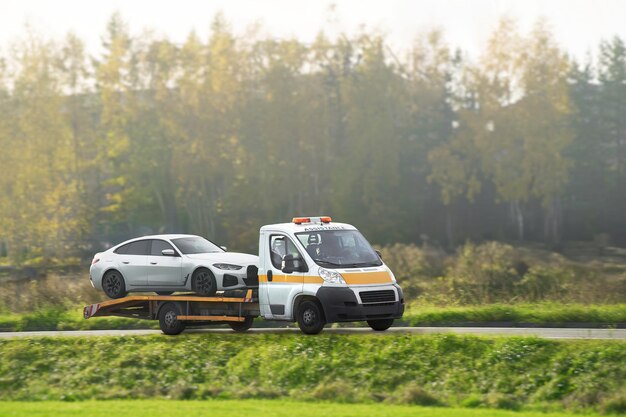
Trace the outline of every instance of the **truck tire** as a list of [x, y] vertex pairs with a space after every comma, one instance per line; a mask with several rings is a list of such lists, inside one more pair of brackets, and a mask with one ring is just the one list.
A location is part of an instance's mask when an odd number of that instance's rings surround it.
[[318, 302], [310, 300], [306, 300], [299, 304], [296, 316], [296, 319], [299, 327], [303, 333], [312, 335], [320, 333], [324, 327], [326, 323], [321, 306]]
[[192, 284], [192, 290], [197, 294], [203, 296], [214, 296], [217, 290], [217, 286], [215, 278], [213, 274], [209, 269], [204, 268], [200, 268], [193, 272], [191, 286]]
[[229, 323], [229, 327], [236, 332], [245, 332], [251, 328], [253, 324], [255, 318], [251, 316], [247, 316], [243, 322], [233, 322]]
[[184, 331], [185, 327], [185, 323], [176, 319], [180, 314], [180, 310], [178, 306], [174, 303], [167, 303], [160, 308], [158, 316], [160, 327], [163, 333], [167, 335], [177, 335]]
[[125, 286], [125, 282], [120, 272], [116, 270], [110, 270], [105, 273], [102, 279], [102, 286], [103, 290], [108, 297], [112, 299], [117, 299], [125, 297], [127, 293]]
[[382, 319], [378, 320], [368, 320], [367, 322], [368, 324], [373, 330], [378, 331], [384, 331], [391, 327], [394, 321], [394, 319]]

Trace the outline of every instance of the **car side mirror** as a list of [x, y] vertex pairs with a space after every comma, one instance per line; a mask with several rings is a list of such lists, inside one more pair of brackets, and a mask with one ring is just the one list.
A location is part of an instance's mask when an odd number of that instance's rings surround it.
[[282, 272], [286, 273], [301, 272], [307, 272], [308, 270], [304, 261], [301, 257], [297, 257], [291, 254], [283, 256], [282, 268]]
[[161, 252], [163, 256], [176, 256], [176, 252], [172, 249], [165, 249]]
[[381, 260], [382, 260], [382, 253], [378, 250], [375, 251]]
[[225, 246], [220, 246], [220, 248], [226, 252], [227, 251], [227, 247]]

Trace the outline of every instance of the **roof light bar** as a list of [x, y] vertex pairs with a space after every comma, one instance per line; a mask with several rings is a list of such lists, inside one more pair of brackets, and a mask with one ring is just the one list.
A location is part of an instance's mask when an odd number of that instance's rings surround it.
[[313, 223], [329, 223], [332, 221], [331, 217], [327, 216], [322, 216], [318, 217], [293, 217], [292, 222], [296, 224]]

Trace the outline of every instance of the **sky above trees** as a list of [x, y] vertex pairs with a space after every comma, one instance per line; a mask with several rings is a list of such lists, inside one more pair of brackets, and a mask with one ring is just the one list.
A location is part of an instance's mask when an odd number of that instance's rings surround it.
[[208, 36], [212, 17], [221, 10], [230, 22], [236, 34], [243, 34], [258, 22], [262, 24], [264, 36], [286, 38], [295, 37], [304, 42], [312, 42], [321, 28], [329, 35], [342, 32], [355, 33], [363, 24], [369, 32], [376, 27], [387, 35], [387, 41], [397, 50], [408, 49], [418, 33], [438, 28], [444, 30], [447, 39], [453, 47], [458, 47], [477, 58], [490, 34], [497, 26], [498, 20], [504, 16], [517, 19], [521, 32], [530, 31], [538, 18], [546, 18], [558, 44], [580, 60], [602, 40], [618, 35], [626, 38], [626, 26], [622, 23], [626, 12], [626, 3], [619, 0], [592, 1], [588, 0], [471, 0], [427, 0], [423, 1], [401, 0], [375, 1], [350, 0], [334, 1], [273, 0], [259, 1], [245, 0], [179, 1], [174, 4], [163, 0], [106, 1], [88, 2], [77, 0], [51, 1], [41, 0], [24, 0], [12, 2], [4, 0], [0, 17], [0, 45], [4, 46], [22, 34], [26, 23], [44, 35], [61, 38], [69, 31], [74, 31], [86, 44], [87, 50], [92, 53], [101, 52], [100, 33], [110, 15], [118, 10], [130, 24], [131, 34], [138, 35], [147, 28], [175, 42], [182, 43], [193, 28], [202, 39]]

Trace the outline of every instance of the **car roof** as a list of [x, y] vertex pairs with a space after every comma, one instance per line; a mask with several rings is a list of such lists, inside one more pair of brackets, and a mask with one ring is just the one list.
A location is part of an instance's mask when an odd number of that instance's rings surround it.
[[151, 239], [163, 239], [170, 240], [179, 238], [192, 237], [201, 237], [201, 236], [185, 234], [160, 234], [156, 235], [147, 235], [134, 238], [126, 240], [115, 245], [108, 249], [110, 250], [114, 250], [123, 245], [136, 241]]
[[282, 223], [262, 226], [260, 230], [263, 231], [279, 231], [289, 233], [296, 233], [314, 230], [336, 230], [340, 229], [351, 230], [356, 230], [356, 227], [350, 224], [334, 222], [324, 223], [312, 223], [296, 224], [291, 222], [289, 223]]
[[131, 241], [145, 239], [172, 239], [190, 237], [201, 237], [201, 236], [186, 234], [159, 234], [157, 235], [148, 235], [130, 239], [126, 242]]

